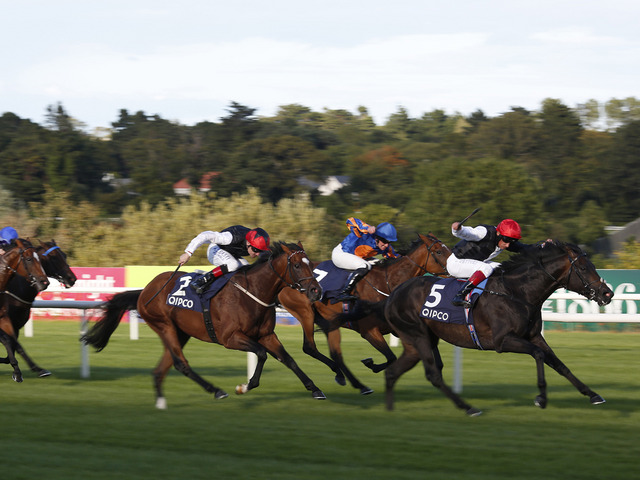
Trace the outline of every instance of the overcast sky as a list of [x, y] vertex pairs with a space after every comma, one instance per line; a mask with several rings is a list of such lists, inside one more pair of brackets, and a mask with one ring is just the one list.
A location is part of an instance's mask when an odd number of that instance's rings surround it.
[[544, 97], [558, 98], [570, 107], [590, 99], [604, 102], [612, 98], [640, 97], [640, 3], [636, 0], [583, 1], [541, 0], [364, 1], [214, 0], [107, 0], [0, 0], [0, 114], [8, 111], [43, 125], [47, 105], [61, 103], [69, 114], [90, 128], [111, 126], [122, 108], [134, 113], [140, 110], [190, 126], [201, 121], [219, 121], [232, 101], [257, 109], [257, 115], [274, 116], [278, 106], [297, 103], [319, 111], [342, 108], [355, 113], [362, 104], [380, 125], [402, 105], [413, 118], [435, 109], [467, 115], [480, 108], [491, 117], [518, 106], [537, 111]]

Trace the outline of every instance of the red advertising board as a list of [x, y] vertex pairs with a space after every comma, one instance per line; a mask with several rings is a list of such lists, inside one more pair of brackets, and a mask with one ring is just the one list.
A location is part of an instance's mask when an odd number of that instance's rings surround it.
[[[76, 284], [71, 288], [67, 289], [55, 279], [51, 279], [51, 284], [48, 289], [38, 295], [37, 300], [65, 300], [98, 301], [105, 300], [118, 291], [125, 287], [125, 268], [91, 267], [72, 267], [72, 271], [76, 274], [77, 278]], [[31, 310], [31, 319], [68, 319], [75, 320], [81, 318], [82, 310], [61, 308], [36, 308]]]

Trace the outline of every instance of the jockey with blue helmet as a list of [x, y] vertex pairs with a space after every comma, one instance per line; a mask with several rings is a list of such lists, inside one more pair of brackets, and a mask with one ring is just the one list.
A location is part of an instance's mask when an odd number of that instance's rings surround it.
[[180, 265], [184, 265], [190, 258], [198, 247], [205, 244], [209, 244], [207, 251], [207, 258], [216, 268], [197, 278], [191, 283], [191, 287], [199, 294], [203, 293], [206, 287], [216, 278], [233, 271], [249, 262], [242, 257], [248, 256], [252, 258], [258, 257], [261, 253], [269, 248], [270, 238], [267, 232], [261, 228], [250, 229], [241, 225], [234, 225], [219, 232], [215, 231], [206, 231], [202, 232], [192, 239], [179, 260]]
[[18, 231], [17, 233], [16, 229], [10, 226], [6, 226], [0, 230], [0, 243], [9, 243], [13, 240], [19, 238]]
[[348, 270], [353, 270], [346, 285], [334, 300], [339, 301], [349, 300], [355, 298], [351, 293], [356, 283], [370, 270], [376, 255], [381, 255], [386, 258], [393, 258], [398, 256], [390, 243], [397, 241], [397, 233], [395, 227], [387, 222], [383, 222], [376, 226], [372, 226], [357, 218], [352, 217], [345, 221], [350, 232], [332, 251], [332, 261], [337, 267]]

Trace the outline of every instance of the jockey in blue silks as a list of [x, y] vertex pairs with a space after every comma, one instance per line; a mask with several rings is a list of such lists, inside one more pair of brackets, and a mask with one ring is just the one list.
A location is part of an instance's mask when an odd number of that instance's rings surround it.
[[375, 226], [370, 225], [355, 217], [350, 217], [346, 223], [350, 232], [341, 243], [332, 250], [332, 261], [337, 267], [348, 270], [353, 270], [346, 285], [336, 298], [336, 301], [350, 300], [356, 298], [351, 293], [356, 284], [371, 268], [374, 263], [373, 260], [376, 255], [381, 255], [386, 258], [398, 257], [390, 243], [398, 240], [396, 230], [388, 221]]

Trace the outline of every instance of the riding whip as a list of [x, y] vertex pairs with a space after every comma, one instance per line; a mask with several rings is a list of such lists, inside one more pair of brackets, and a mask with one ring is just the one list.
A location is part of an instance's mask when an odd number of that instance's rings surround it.
[[460, 221], [458, 222], [460, 227], [461, 227], [464, 222], [465, 222], [474, 215], [481, 209], [481, 207], [477, 207], [479, 208], [474, 209], [470, 214]]

